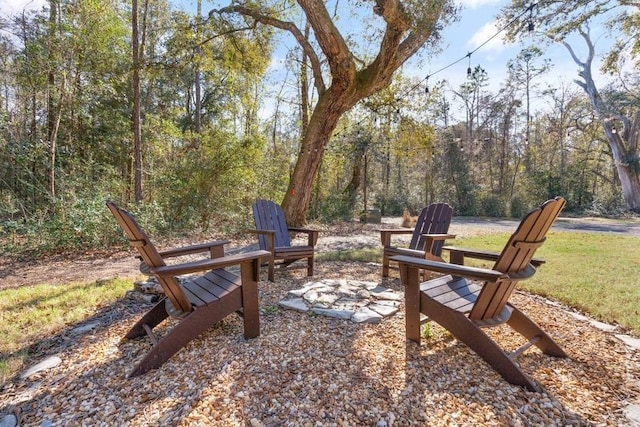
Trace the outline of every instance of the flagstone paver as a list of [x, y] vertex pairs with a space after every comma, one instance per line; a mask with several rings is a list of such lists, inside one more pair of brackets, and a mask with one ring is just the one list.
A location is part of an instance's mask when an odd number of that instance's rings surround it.
[[279, 305], [284, 308], [305, 312], [309, 311], [322, 315], [362, 323], [379, 323], [386, 317], [390, 316], [397, 312], [403, 296], [400, 292], [380, 286], [378, 283], [346, 279], [322, 279], [306, 283], [303, 287], [289, 291], [285, 297], [279, 301]]

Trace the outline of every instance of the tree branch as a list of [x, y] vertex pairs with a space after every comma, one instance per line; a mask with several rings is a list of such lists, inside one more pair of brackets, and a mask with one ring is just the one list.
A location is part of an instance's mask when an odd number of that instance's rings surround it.
[[567, 42], [563, 41], [561, 42], [569, 52], [571, 56], [575, 63], [581, 67], [583, 69], [585, 68], [586, 64], [583, 62], [579, 60], [572, 47]]
[[332, 87], [336, 82], [341, 84], [341, 79], [345, 83], [352, 81], [355, 75], [356, 69], [353, 56], [347, 44], [334, 24], [332, 19], [327, 10], [323, 0], [297, 0], [299, 5], [302, 7], [313, 30], [319, 45], [327, 59], [332, 77]]
[[263, 14], [246, 6], [237, 6], [230, 6], [219, 9], [211, 10], [209, 14], [216, 13], [222, 14], [227, 13], [238, 13], [242, 15], [250, 17], [263, 24], [268, 25], [285, 30], [292, 34], [305, 53], [309, 58], [311, 65], [314, 78], [314, 84], [319, 94], [324, 92], [326, 88], [322, 74], [320, 61], [315, 51], [309, 42], [304, 36], [300, 30], [294, 23], [287, 21], [283, 21]]
[[[444, 12], [444, 6], [437, 2], [429, 6], [425, 3], [424, 8], [431, 7], [432, 10], [423, 12], [429, 17], [430, 26], [426, 28], [417, 23], [412, 23], [403, 6], [399, 0], [376, 0], [376, 5], [373, 12], [382, 17], [387, 24], [377, 58], [361, 73], [369, 73], [381, 76], [382, 80], [376, 83], [381, 83], [389, 80], [396, 69], [419, 50], [432, 35], [436, 28], [435, 23], [439, 21]], [[402, 38], [413, 26], [413, 30], [403, 39]]]

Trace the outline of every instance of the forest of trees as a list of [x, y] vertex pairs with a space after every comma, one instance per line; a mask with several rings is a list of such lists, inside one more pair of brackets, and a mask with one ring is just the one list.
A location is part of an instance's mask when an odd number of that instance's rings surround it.
[[[416, 80], [403, 75], [401, 63], [425, 45], [426, 55], [437, 40], [438, 30], [457, 13], [449, 1], [382, 0], [352, 3], [369, 13], [373, 41], [379, 35], [379, 51], [373, 53], [351, 46], [352, 38], [332, 32], [318, 16], [334, 19], [333, 3], [299, 0], [300, 9], [272, 2], [252, 3], [256, 10], [236, 6], [208, 12], [199, 0], [196, 11], [175, 10], [167, 0], [49, 0], [47, 7], [0, 21], [0, 228], [7, 250], [27, 240], [49, 250], [101, 247], [119, 237], [103, 201], [117, 200], [160, 231], [200, 230], [237, 231], [249, 226], [251, 204], [258, 197], [283, 203], [292, 222], [342, 220], [356, 217], [364, 209], [379, 208], [384, 215], [400, 215], [405, 208], [415, 212], [433, 200], [451, 203], [455, 215], [520, 216], [542, 201], [560, 194], [567, 199], [566, 213], [616, 215], [640, 210], [640, 164], [637, 144], [640, 125], [640, 82], [636, 64], [622, 67], [622, 61], [632, 62], [640, 50], [637, 28], [638, 6], [621, 1], [584, 2], [585, 6], [562, 12], [563, 2], [549, 1], [547, 9], [536, 8], [540, 37], [565, 46], [581, 69], [575, 84], [551, 86], [543, 77], [552, 69], [541, 47], [526, 47], [506, 65], [509, 74], [498, 90], [490, 90], [486, 71], [477, 66], [462, 85], [454, 87], [444, 80]], [[613, 23], [620, 32], [620, 41], [608, 55], [604, 70], [592, 69], [593, 52], [588, 23], [604, 7], [621, 9]], [[284, 29], [300, 43], [288, 52], [282, 79], [275, 81], [268, 67]], [[570, 32], [580, 34], [591, 55], [581, 59], [563, 37]], [[505, 20], [531, 17], [525, 2], [516, 0], [503, 14]], [[609, 72], [608, 86], [596, 87], [591, 73]], [[377, 16], [387, 25], [375, 27]], [[313, 38], [320, 32], [334, 37]], [[420, 24], [407, 24], [409, 17]]]

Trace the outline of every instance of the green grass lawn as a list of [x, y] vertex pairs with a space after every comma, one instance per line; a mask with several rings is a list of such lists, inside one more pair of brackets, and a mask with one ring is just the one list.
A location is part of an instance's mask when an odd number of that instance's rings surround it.
[[547, 237], [547, 241], [536, 254], [547, 261], [530, 281], [521, 282], [521, 288], [536, 294], [542, 295], [576, 308], [602, 321], [622, 325], [640, 336], [640, 237], [633, 237], [603, 234], [566, 232], [551, 232]]
[[0, 290], [0, 364], [0, 384], [20, 369], [33, 344], [47, 339], [65, 328], [89, 318], [124, 295], [126, 291], [132, 288], [132, 281], [119, 279], [90, 283], [74, 283], [52, 286], [47, 284]]

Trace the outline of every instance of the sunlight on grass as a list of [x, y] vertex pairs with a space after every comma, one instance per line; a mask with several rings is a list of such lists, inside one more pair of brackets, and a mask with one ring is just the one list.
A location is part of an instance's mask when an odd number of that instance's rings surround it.
[[[640, 334], [640, 311], [637, 307], [640, 300], [640, 238], [596, 233], [549, 232], [546, 243], [536, 252], [536, 258], [541, 258], [546, 261], [529, 281], [520, 281], [520, 288], [558, 301], [582, 311], [599, 320], [610, 323], [617, 323]], [[456, 246], [500, 251], [510, 234], [495, 234], [456, 240]]]
[[28, 353], [28, 347], [41, 340], [49, 338], [65, 328], [88, 318], [97, 313], [104, 307], [123, 297], [126, 291], [132, 287], [131, 280], [116, 279], [91, 283], [74, 283], [63, 285], [40, 285], [0, 290], [0, 334], [3, 338], [0, 342], [0, 384], [21, 366]]

